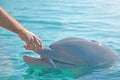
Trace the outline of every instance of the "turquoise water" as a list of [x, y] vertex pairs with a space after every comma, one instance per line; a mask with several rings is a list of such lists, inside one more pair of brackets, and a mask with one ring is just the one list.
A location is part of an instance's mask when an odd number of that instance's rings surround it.
[[[104, 0], [38, 0], [0, 0], [0, 6], [4, 7], [7, 12], [22, 24], [26, 28], [34, 33], [39, 36], [42, 41], [43, 45], [47, 45], [47, 46], [60, 39], [61, 39], [74, 36], [84, 38], [89, 40], [93, 39], [101, 42], [107, 44], [107, 45], [118, 53], [118, 61], [114, 67], [109, 69], [104, 69], [96, 70], [88, 74], [84, 74], [79, 70], [75, 71], [82, 75], [76, 80], [120, 80], [120, 59], [119, 61], [120, 53], [120, 21], [120, 8], [119, 6], [120, 0], [110, 0], [112, 1]], [[53, 80], [74, 80], [74, 77], [71, 71], [59, 69], [55, 70], [32, 67], [31, 67], [24, 63], [23, 59], [22, 58], [24, 54], [28, 55], [37, 56], [34, 52], [25, 50], [22, 46], [25, 44], [21, 41], [16, 34], [13, 33], [0, 27], [0, 80]]]

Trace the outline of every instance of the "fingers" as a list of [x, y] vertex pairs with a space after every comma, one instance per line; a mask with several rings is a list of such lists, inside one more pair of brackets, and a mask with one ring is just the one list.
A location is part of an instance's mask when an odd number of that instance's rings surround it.
[[41, 45], [41, 43], [38, 37], [34, 36], [33, 37], [33, 41], [32, 42], [33, 46], [33, 50], [36, 52], [38, 52], [39, 49], [42, 48]]
[[38, 51], [38, 49], [42, 48], [42, 44], [39, 38], [33, 33], [27, 30], [24, 30], [26, 31], [20, 34], [18, 34], [21, 39], [22, 40], [26, 42], [26, 45], [23, 47], [28, 50], [32, 50], [36, 52]]
[[33, 36], [30, 40], [30, 41], [25, 43], [27, 44], [23, 47], [28, 50], [32, 50], [36, 52], [38, 52], [38, 49], [42, 48], [42, 44], [40, 40], [37, 36]]
[[36, 48], [35, 49], [37, 52], [39, 48], [42, 48], [42, 45], [40, 44], [42, 44], [40, 40], [38, 39], [40, 38], [36, 38], [34, 35], [34, 40], [35, 46]]
[[32, 50], [32, 44], [27, 44], [23, 47], [27, 50]]

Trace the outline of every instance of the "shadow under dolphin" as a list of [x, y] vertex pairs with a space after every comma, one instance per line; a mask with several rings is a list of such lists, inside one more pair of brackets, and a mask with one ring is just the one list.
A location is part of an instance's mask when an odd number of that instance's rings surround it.
[[58, 41], [54, 43], [48, 47], [43, 47], [43, 49], [39, 49], [38, 54], [39, 54], [41, 58], [36, 58], [28, 56], [25, 55], [23, 58], [25, 62], [29, 65], [36, 66], [43, 66], [57, 68], [66, 68], [83, 67], [97, 67], [95, 68], [106, 67], [106, 66], [108, 67], [112, 66], [116, 60], [116, 53], [104, 44], [101, 43], [93, 40], [89, 41], [81, 38], [73, 37], [69, 37], [71, 38], [66, 38]]

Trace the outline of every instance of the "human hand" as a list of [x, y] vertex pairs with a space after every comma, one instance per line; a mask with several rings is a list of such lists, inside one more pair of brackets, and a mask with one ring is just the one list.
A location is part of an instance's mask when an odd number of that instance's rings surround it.
[[22, 40], [26, 42], [26, 43], [25, 47], [24, 45], [25, 49], [30, 50], [35, 50], [33, 51], [37, 52], [39, 48], [42, 48], [42, 45], [40, 40], [36, 35], [31, 32], [27, 30], [18, 22], [7, 13], [4, 9], [0, 7], [0, 26], [9, 30], [19, 35], [19, 36]]
[[40, 40], [36, 35], [31, 32], [27, 30], [25, 30], [25, 31], [18, 34], [21, 39], [26, 42], [26, 45], [23, 47], [27, 50], [32, 50], [36, 52], [38, 52], [38, 49], [41, 48], [42, 48], [42, 44]]

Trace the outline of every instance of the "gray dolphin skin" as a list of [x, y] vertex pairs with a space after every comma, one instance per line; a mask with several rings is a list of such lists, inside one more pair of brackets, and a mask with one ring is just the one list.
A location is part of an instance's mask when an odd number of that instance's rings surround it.
[[86, 67], [93, 66], [99, 66], [97, 67], [104, 66], [112, 66], [116, 60], [116, 53], [113, 51], [108, 47], [106, 45], [96, 41], [92, 40], [89, 41], [81, 38], [73, 37], [69, 37], [71, 38], [66, 38], [58, 41], [54, 43], [48, 47], [44, 47], [43, 49], [39, 49], [38, 54], [42, 57], [40, 58], [36, 58], [28, 56], [24, 56], [23, 58], [24, 60], [28, 65], [39, 66], [55, 67], [62, 68], [68, 68], [79, 67], [83, 66], [81, 67], [88, 66]]

